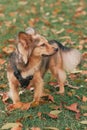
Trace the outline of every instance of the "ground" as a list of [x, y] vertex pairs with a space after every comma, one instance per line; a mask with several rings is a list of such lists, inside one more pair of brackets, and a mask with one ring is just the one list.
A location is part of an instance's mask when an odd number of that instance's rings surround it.
[[[50, 130], [87, 130], [87, 51], [87, 0], [48, 0], [50, 1], [44, 0], [14, 0], [16, 1], [10, 0], [2, 0], [4, 1], [0, 1], [0, 93], [1, 97], [0, 104], [0, 128], [7, 123], [14, 123], [19, 122], [24, 125], [23, 126], [23, 130], [34, 129], [31, 127], [38, 127], [38, 129], [37, 130], [41, 129], [41, 130], [45, 129]], [[14, 43], [14, 38], [16, 38], [19, 31], [23, 31], [30, 26], [36, 28], [37, 31], [41, 34], [45, 36], [48, 40], [53, 39], [59, 40], [61, 43], [65, 45], [70, 47], [71, 46], [75, 48], [79, 49], [82, 54], [82, 61], [78, 68], [78, 70], [71, 74], [67, 74], [67, 81], [74, 86], [78, 86], [78, 89], [69, 88], [66, 84], [64, 95], [59, 95], [55, 93], [58, 91], [58, 88], [54, 88], [52, 84], [53, 80], [52, 78], [51, 80], [51, 76], [48, 72], [44, 78], [45, 82], [45, 87], [48, 91], [49, 89], [50, 96], [47, 100], [46, 104], [45, 102], [37, 106], [26, 111], [24, 110], [20, 110], [20, 109], [9, 112], [6, 108], [6, 103], [3, 103], [2, 98], [2, 92], [4, 92], [8, 91], [8, 83], [6, 75], [6, 66], [10, 51], [14, 50], [13, 49]], [[31, 101], [33, 96], [33, 92], [27, 91], [21, 95], [21, 99], [24, 103], [25, 102]], [[10, 104], [12, 100], [8, 100], [9, 105]], [[51, 82], [50, 84], [47, 82]]]

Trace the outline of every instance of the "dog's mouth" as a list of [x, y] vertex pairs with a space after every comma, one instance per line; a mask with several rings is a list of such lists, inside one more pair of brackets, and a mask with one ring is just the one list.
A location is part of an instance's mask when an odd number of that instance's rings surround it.
[[56, 54], [57, 50], [58, 52], [58, 48], [56, 48], [54, 53], [50, 54], [42, 54], [43, 57], [48, 57], [53, 55]]

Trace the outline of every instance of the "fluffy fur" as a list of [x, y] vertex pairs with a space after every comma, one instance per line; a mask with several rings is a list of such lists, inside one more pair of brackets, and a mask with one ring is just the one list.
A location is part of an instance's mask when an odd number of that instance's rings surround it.
[[[25, 32], [20, 32], [18, 35], [17, 41], [17, 45], [16, 50], [12, 53], [14, 54], [12, 58], [9, 59], [9, 62], [7, 68], [7, 75], [9, 83], [10, 90], [9, 93], [10, 96], [13, 101], [13, 103], [16, 103], [20, 101], [19, 95], [18, 92], [18, 87], [20, 84], [18, 80], [17, 79], [14, 74], [14, 70], [12, 66], [13, 63], [15, 63], [17, 67], [18, 70], [20, 70], [22, 77], [25, 78], [30, 75], [33, 75], [33, 78], [30, 83], [31, 84], [35, 87], [35, 91], [34, 98], [35, 101], [39, 101], [41, 96], [42, 96], [43, 86], [44, 83], [43, 82], [42, 75], [40, 70], [42, 62], [42, 58], [45, 56], [48, 57], [54, 54], [57, 50], [58, 49], [51, 45], [50, 45], [44, 37], [40, 37], [40, 39], [34, 40], [34, 37], [32, 40], [32, 36], [29, 34], [23, 33]], [[37, 43], [38, 40], [38, 45]]]
[[[18, 53], [18, 54], [15, 60], [16, 60], [17, 66], [21, 71], [22, 76], [25, 77], [29, 75], [33, 74], [33, 78], [31, 82], [30, 81], [30, 85], [33, 85], [35, 89], [34, 90], [34, 102], [39, 102], [43, 92], [43, 88], [44, 84], [43, 77], [44, 75], [47, 71], [49, 69], [53, 75], [54, 75], [57, 80], [59, 87], [59, 93], [64, 93], [64, 84], [66, 80], [66, 71], [70, 72], [77, 67], [77, 66], [80, 62], [81, 58], [81, 56], [80, 52], [76, 49], [68, 48], [64, 46], [60, 43], [54, 40], [49, 41], [49, 44], [48, 42], [45, 38], [35, 32], [34, 29], [32, 32], [32, 29], [27, 29], [26, 33], [25, 33], [18, 35], [17, 49], [16, 49], [15, 53]], [[10, 89], [10, 94], [14, 104], [20, 101], [19, 95], [18, 92], [18, 85], [19, 85], [18, 81], [13, 74], [13, 70], [10, 63], [8, 66], [7, 72]], [[26, 44], [28, 44], [27, 46], [26, 48]], [[19, 54], [18, 52], [16, 51], [19, 51]], [[28, 41], [29, 39], [29, 43]], [[33, 40], [30, 40], [31, 39]]]

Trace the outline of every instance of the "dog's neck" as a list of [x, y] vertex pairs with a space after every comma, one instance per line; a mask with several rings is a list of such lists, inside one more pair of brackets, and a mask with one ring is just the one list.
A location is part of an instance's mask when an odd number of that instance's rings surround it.
[[[22, 76], [25, 77], [28, 75], [32, 75], [37, 71], [40, 69], [41, 63], [42, 62], [41, 57], [36, 57], [32, 55], [29, 59], [29, 63], [26, 69], [27, 70], [22, 72]], [[27, 73], [26, 74], [26, 72], [27, 72]]]
[[40, 63], [42, 59], [42, 57], [37, 56], [39, 57], [32, 55], [31, 56], [29, 59], [29, 64], [33, 65], [34, 67], [35, 65]]

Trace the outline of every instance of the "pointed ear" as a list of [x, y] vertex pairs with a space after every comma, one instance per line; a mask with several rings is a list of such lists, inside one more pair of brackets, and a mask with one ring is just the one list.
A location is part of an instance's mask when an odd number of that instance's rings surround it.
[[24, 47], [25, 48], [29, 47], [29, 45], [31, 45], [33, 41], [32, 37], [31, 36], [31, 35], [26, 34], [28, 33], [23, 32], [19, 32], [18, 36], [18, 40]]

